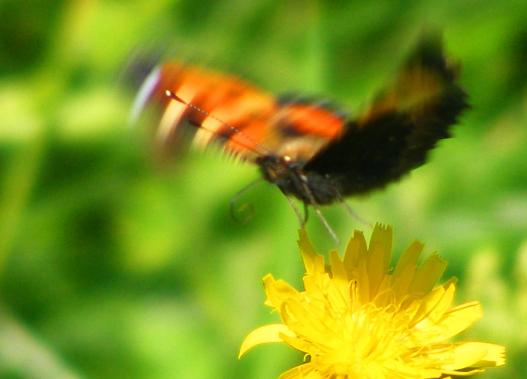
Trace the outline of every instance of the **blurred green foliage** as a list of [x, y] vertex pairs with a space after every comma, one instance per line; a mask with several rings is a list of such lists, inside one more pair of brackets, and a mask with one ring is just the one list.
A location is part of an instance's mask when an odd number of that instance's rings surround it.
[[[356, 212], [367, 219], [394, 225], [396, 253], [417, 237], [450, 261], [448, 274], [460, 278], [459, 302], [475, 298], [482, 300], [486, 316], [466, 338], [483, 339], [508, 346], [508, 366], [484, 373], [485, 378], [525, 378], [527, 371], [523, 360], [527, 355], [527, 155], [527, 24], [527, 1], [454, 1], [278, 1], [264, 0], [194, 1], [3, 0], [0, 6], [0, 378], [273, 378], [303, 357], [282, 346], [264, 347], [236, 361], [239, 344], [250, 328], [275, 319], [262, 304], [261, 276], [269, 272], [298, 284], [302, 267], [295, 244], [298, 225], [284, 198], [272, 187], [264, 184], [242, 198], [241, 203], [254, 207], [254, 216], [247, 224], [236, 222], [229, 213], [229, 198], [259, 174], [255, 168], [232, 163], [213, 152], [188, 154], [171, 168], [158, 169], [151, 160], [139, 134], [126, 126], [134, 85], [124, 73], [137, 56], [174, 56], [238, 74], [276, 93], [293, 90], [324, 95], [355, 111], [393, 74], [404, 54], [425, 28], [442, 28], [448, 53], [463, 63], [463, 82], [474, 106], [455, 129], [455, 138], [440, 143], [429, 163], [385, 191], [350, 201]], [[336, 205], [324, 211], [343, 239], [360, 224]], [[326, 250], [333, 243], [314, 217], [308, 227], [317, 245]]]

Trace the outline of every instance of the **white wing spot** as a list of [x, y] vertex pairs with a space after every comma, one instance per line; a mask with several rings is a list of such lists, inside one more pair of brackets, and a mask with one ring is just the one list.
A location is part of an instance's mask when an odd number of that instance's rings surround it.
[[160, 67], [155, 67], [151, 72], [146, 78], [141, 86], [135, 99], [134, 100], [133, 104], [128, 121], [129, 125], [135, 124], [148, 99], [151, 95], [160, 78]]

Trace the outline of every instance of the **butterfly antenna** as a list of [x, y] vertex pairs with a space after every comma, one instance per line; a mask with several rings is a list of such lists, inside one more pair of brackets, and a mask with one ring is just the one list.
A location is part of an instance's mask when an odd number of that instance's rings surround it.
[[[181, 103], [195, 111], [200, 113], [212, 119], [229, 128], [230, 130], [243, 136], [254, 143], [254, 141], [245, 134], [244, 134], [242, 130], [234, 126], [229, 124], [223, 120], [217, 117], [213, 114], [188, 101], [185, 100], [172, 91], [168, 89], [164, 91], [166, 96]], [[255, 143], [255, 145], [262, 151], [256, 151], [258, 150], [245, 145], [243, 147], [253, 151], [254, 152], [260, 154], [271, 154], [272, 152], [267, 149], [263, 146]]]
[[[209, 112], [197, 106], [192, 103], [185, 100], [172, 91], [167, 89], [166, 91], [165, 89], [165, 95], [197, 111], [207, 116], [211, 116]], [[219, 121], [223, 123], [223, 121], [217, 119], [215, 120]]]
[[[251, 182], [245, 186], [241, 189], [230, 199], [229, 204], [231, 216], [234, 220], [239, 222], [245, 224], [253, 217], [255, 212], [253, 204], [245, 203], [240, 205], [239, 202], [240, 198], [259, 184], [264, 180], [260, 178]], [[238, 215], [244, 212], [244, 210], [246, 214], [243, 218], [239, 218]]]

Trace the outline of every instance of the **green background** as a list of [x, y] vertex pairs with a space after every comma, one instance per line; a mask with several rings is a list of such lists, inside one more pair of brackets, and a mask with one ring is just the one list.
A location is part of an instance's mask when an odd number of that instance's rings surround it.
[[[157, 56], [175, 57], [237, 74], [270, 91], [321, 94], [355, 113], [391, 75], [424, 29], [441, 28], [449, 55], [463, 63], [462, 82], [469, 94], [472, 107], [454, 130], [455, 138], [441, 142], [426, 165], [384, 191], [349, 201], [361, 217], [394, 225], [396, 257], [415, 237], [426, 243], [427, 252], [437, 251], [450, 262], [446, 275], [459, 277], [458, 302], [479, 299], [484, 304], [484, 318], [462, 338], [490, 341], [508, 346], [508, 366], [483, 373], [484, 378], [527, 378], [527, 137], [527, 2], [523, 1], [283, 1], [95, 1], [1, 0], [0, 5], [0, 297], [0, 378], [272, 378], [301, 361], [301, 355], [282, 345], [260, 346], [238, 362], [236, 357], [240, 342], [250, 329], [278, 318], [263, 306], [262, 276], [269, 272], [299, 285], [302, 268], [296, 244], [298, 223], [286, 200], [271, 185], [261, 185], [239, 201], [255, 211], [248, 223], [236, 222], [229, 213], [229, 199], [259, 174], [255, 167], [233, 163], [214, 151], [189, 153], [168, 167], [157, 167], [145, 148], [144, 135], [126, 125], [135, 85], [128, 74], [132, 65]], [[356, 228], [367, 229], [336, 205], [323, 210], [343, 241]], [[331, 240], [314, 216], [307, 226], [316, 245], [324, 252], [333, 246]]]

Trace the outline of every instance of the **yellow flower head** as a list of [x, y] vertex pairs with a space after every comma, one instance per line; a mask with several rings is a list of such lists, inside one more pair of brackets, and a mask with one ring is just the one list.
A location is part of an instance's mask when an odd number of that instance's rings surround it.
[[441, 285], [435, 285], [447, 265], [438, 255], [432, 255], [418, 268], [417, 261], [423, 246], [416, 241], [406, 250], [393, 270], [390, 269], [392, 234], [391, 228], [376, 225], [368, 247], [361, 232], [356, 231], [349, 243], [342, 260], [335, 251], [330, 253], [328, 268], [323, 257], [315, 253], [305, 231], [301, 231], [299, 244], [306, 271], [303, 279], [304, 291], [298, 291], [283, 280], [276, 280], [270, 275], [265, 276], [266, 304], [279, 312], [283, 323], [263, 326], [251, 332], [242, 343], [240, 356], [256, 345], [271, 342], [283, 342], [306, 354], [306, 362], [282, 374], [281, 379], [307, 378], [334, 379], [361, 378], [369, 379], [396, 378], [444, 378], [453, 375], [466, 376], [483, 371], [485, 367], [504, 365], [504, 346], [478, 342], [449, 343], [450, 338], [465, 330], [482, 315], [480, 304], [474, 301], [457, 306], [452, 305], [455, 289], [455, 280], [450, 280]]

